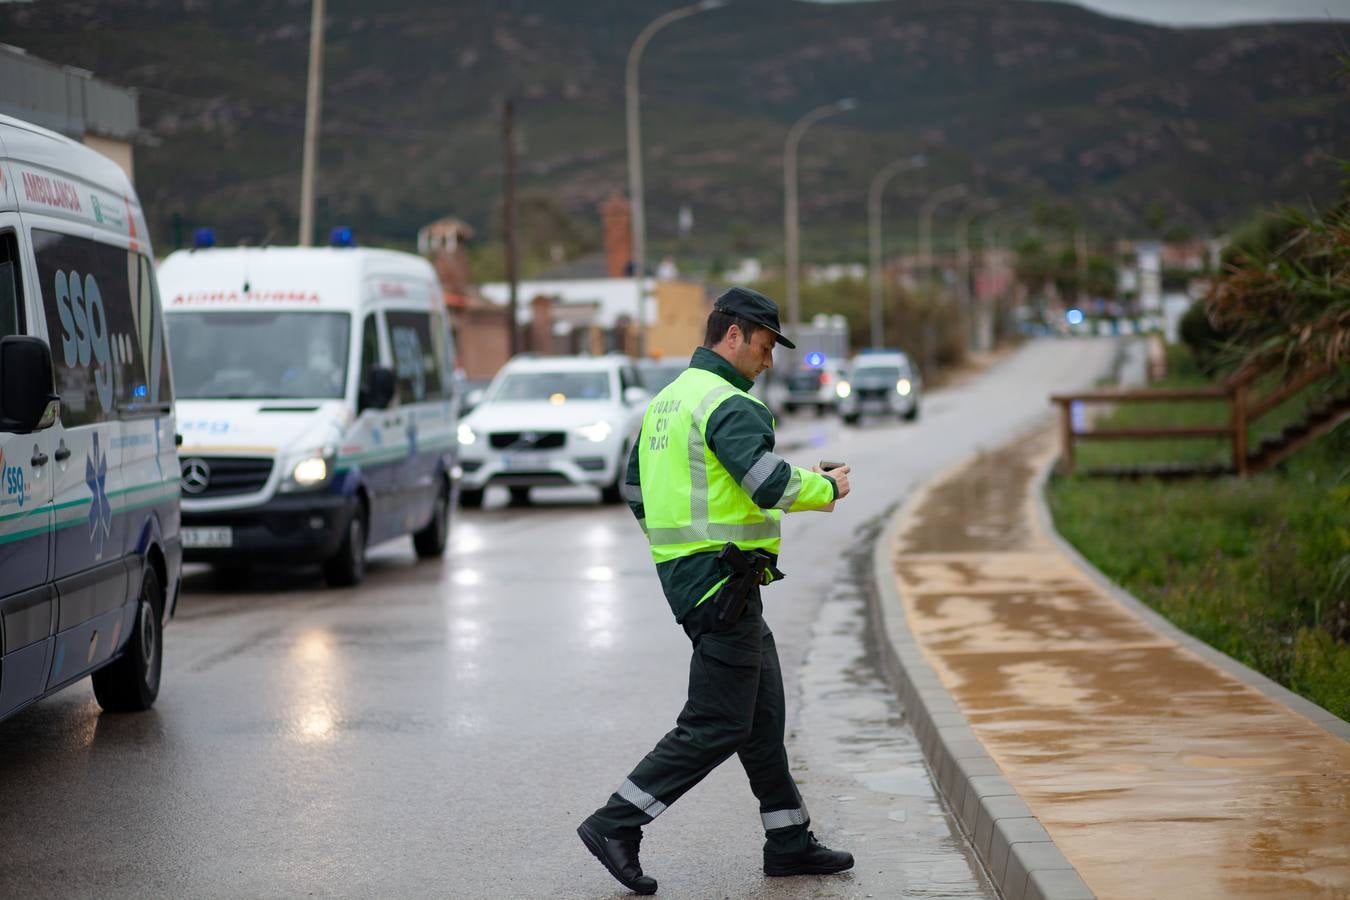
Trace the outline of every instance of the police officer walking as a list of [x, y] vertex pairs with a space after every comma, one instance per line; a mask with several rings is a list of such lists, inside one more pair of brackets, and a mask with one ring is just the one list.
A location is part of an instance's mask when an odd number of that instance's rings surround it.
[[625, 497], [646, 534], [666, 599], [693, 644], [688, 699], [672, 730], [659, 741], [609, 799], [577, 828], [581, 840], [619, 882], [639, 894], [654, 894], [658, 881], [643, 873], [639, 860], [640, 830], [733, 753], [738, 755], [759, 804], [765, 833], [764, 872], [772, 876], [836, 873], [853, 867], [852, 855], [823, 847], [808, 829], [810, 818], [789, 769], [786, 749], [784, 688], [774, 638], [764, 620], [760, 588], [783, 575], [776, 569], [783, 512], [830, 509], [849, 492], [848, 466], [824, 472], [795, 467], [774, 453], [773, 417], [767, 407], [748, 392], [756, 377], [771, 366], [774, 343], [795, 347], [781, 332], [776, 303], [755, 291], [736, 286], [719, 297], [707, 321], [704, 344], [694, 352], [689, 367], [650, 402], [626, 471]]

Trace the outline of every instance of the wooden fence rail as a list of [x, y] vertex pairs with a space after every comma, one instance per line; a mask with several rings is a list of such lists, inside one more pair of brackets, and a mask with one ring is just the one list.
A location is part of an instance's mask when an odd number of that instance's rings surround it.
[[[1256, 420], [1336, 369], [1330, 365], [1312, 367], [1275, 387], [1263, 397], [1254, 398], [1256, 380], [1274, 368], [1274, 364], [1243, 367], [1218, 386], [1188, 389], [1110, 389], [1051, 395], [1051, 401], [1061, 408], [1061, 453], [1058, 470], [1065, 475], [1075, 471], [1075, 444], [1080, 441], [1174, 439], [1227, 437], [1230, 441], [1232, 462], [1230, 467], [1196, 466], [1172, 466], [1165, 469], [1167, 475], [1235, 474], [1242, 477], [1264, 469], [1350, 415], [1350, 395], [1332, 396], [1328, 405], [1289, 430], [1289, 436], [1256, 455], [1250, 454], [1247, 445], [1249, 428]], [[1228, 424], [1211, 426], [1157, 426], [1126, 428], [1077, 429], [1074, 410], [1081, 404], [1169, 403], [1201, 401], [1225, 402], [1229, 407]], [[1162, 471], [1140, 467], [1112, 472], [1125, 475], [1158, 474]]]

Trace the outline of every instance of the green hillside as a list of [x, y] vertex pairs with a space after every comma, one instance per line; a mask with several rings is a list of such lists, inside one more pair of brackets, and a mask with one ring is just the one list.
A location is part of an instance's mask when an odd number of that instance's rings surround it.
[[[787, 125], [812, 106], [846, 96], [858, 97], [860, 109], [817, 126], [802, 145], [802, 219], [807, 252], [862, 256], [867, 179], [887, 160], [921, 150], [934, 162], [921, 178], [898, 181], [888, 213], [908, 223], [925, 187], [965, 180], [1017, 210], [1042, 201], [1070, 202], [1101, 233], [1138, 228], [1145, 209], [1158, 205], [1172, 222], [1199, 232], [1233, 223], [1259, 205], [1329, 196], [1350, 113], [1335, 57], [1342, 43], [1333, 26], [1314, 24], [1179, 31], [1109, 19], [1067, 5], [996, 0], [917, 0], [826, 5], [785, 0], [736, 0], [727, 7], [674, 24], [655, 38], [643, 60], [643, 114], [649, 229], [658, 245], [674, 242], [677, 208], [689, 203], [695, 216], [692, 252], [725, 252], [732, 241], [768, 257], [779, 253], [782, 209], [781, 152]], [[546, 193], [586, 223], [598, 220], [596, 203], [626, 184], [622, 73], [629, 44], [644, 24], [676, 4], [664, 0], [452, 2], [330, 0], [318, 222], [352, 224], [367, 243], [410, 243], [418, 226], [446, 213], [489, 227], [501, 186], [499, 102], [514, 95], [521, 134], [521, 190]], [[137, 179], [159, 247], [167, 249], [197, 224], [213, 224], [224, 240], [294, 241], [310, 5], [302, 0], [100, 0], [0, 4], [0, 34], [6, 42], [140, 90], [145, 143], [137, 148]]]

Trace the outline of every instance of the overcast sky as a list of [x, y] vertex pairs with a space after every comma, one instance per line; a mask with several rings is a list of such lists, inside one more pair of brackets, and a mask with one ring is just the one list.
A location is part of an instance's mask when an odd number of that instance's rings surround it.
[[1300, 20], [1350, 20], [1350, 0], [1072, 0], [1075, 4], [1112, 16], [1168, 25], [1214, 25], [1250, 22]]
[[[1209, 26], [1240, 23], [1279, 21], [1350, 21], [1350, 0], [1056, 0], [1088, 8], [1106, 15], [1171, 26]], [[857, 0], [816, 0], [816, 2], [857, 2]]]

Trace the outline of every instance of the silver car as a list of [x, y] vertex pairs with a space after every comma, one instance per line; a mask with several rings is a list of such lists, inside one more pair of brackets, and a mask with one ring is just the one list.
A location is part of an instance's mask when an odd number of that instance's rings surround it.
[[873, 413], [898, 416], [908, 421], [916, 420], [920, 411], [921, 378], [906, 355], [899, 351], [863, 353], [854, 358], [849, 377], [836, 385], [837, 409], [846, 424], [857, 424], [864, 413]]

